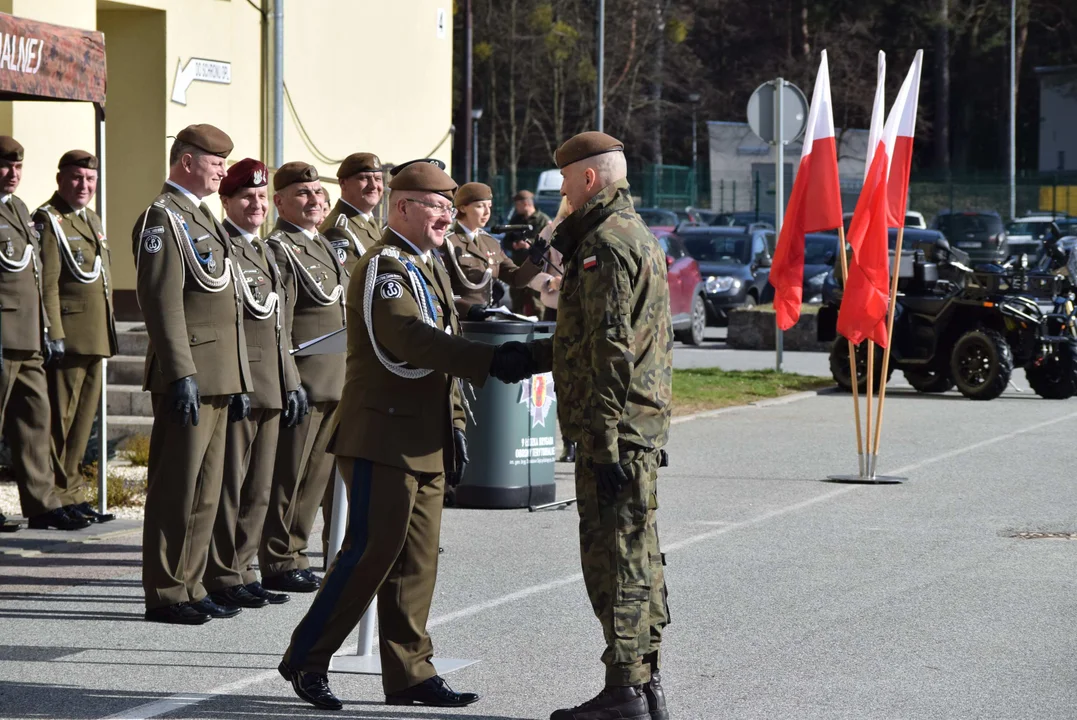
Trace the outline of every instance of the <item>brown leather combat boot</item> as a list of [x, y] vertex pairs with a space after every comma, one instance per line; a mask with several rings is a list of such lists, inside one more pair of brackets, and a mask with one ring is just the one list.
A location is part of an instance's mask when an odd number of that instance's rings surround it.
[[557, 710], [551, 714], [550, 720], [650, 720], [651, 716], [641, 685], [628, 687], [607, 687], [594, 698], [574, 708]]

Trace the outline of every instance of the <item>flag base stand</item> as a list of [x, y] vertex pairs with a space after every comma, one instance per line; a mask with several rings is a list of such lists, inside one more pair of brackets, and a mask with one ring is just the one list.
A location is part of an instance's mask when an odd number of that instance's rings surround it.
[[904, 477], [880, 475], [867, 476], [855, 475], [850, 474], [848, 475], [831, 475], [826, 477], [824, 481], [829, 482], [851, 484], [897, 484], [904, 483], [908, 478]]

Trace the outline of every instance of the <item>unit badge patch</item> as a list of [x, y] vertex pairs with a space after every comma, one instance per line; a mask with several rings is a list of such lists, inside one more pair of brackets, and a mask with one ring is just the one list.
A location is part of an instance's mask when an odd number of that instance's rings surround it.
[[162, 240], [158, 235], [147, 235], [144, 240], [144, 249], [147, 253], [154, 254], [160, 251], [163, 245]]
[[399, 282], [392, 280], [381, 284], [380, 295], [382, 299], [388, 300], [397, 299], [403, 296], [403, 289]]

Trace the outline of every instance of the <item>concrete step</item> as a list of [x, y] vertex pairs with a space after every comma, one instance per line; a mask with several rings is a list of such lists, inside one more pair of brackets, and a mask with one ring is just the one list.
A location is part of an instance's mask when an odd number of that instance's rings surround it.
[[153, 423], [153, 417], [127, 416], [120, 415], [114, 416], [110, 415], [108, 419], [108, 434], [110, 445], [114, 442], [133, 435], [150, 435]]
[[142, 385], [145, 362], [145, 356], [131, 355], [117, 355], [107, 360], [107, 381], [110, 385]]
[[151, 393], [142, 390], [141, 385], [109, 384], [107, 390], [107, 403], [109, 416], [127, 416], [152, 417]]
[[149, 338], [148, 333], [136, 331], [117, 332], [118, 348], [119, 355], [144, 357], [147, 353], [149, 345]]

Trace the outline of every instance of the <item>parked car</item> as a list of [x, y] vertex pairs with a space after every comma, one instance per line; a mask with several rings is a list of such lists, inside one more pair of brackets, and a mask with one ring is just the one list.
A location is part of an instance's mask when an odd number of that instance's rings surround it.
[[940, 211], [931, 227], [942, 232], [952, 245], [967, 252], [973, 263], [995, 263], [1005, 261], [1011, 253], [1001, 218], [998, 213], [991, 211], [968, 211], [958, 212]]
[[766, 229], [749, 230], [744, 227], [683, 227], [675, 236], [682, 240], [688, 253], [698, 261], [704, 284], [708, 323], [723, 324], [728, 318], [728, 313], [732, 308], [753, 306], [773, 299], [773, 289], [767, 282], [776, 241], [775, 231]]
[[775, 213], [771, 212], [762, 212], [754, 211], [741, 211], [721, 213], [717, 214], [709, 224], [713, 226], [747, 226], [754, 223], [767, 223], [771, 229], [775, 226], [776, 218]]
[[803, 284], [803, 302], [810, 304], [821, 304], [823, 300], [824, 283], [834, 264], [838, 249], [838, 239], [833, 233], [813, 233], [805, 235], [804, 275]]
[[1031, 260], [1038, 260], [1042, 255], [1044, 248], [1044, 241], [1049, 238], [1057, 240], [1062, 237], [1062, 232], [1055, 220], [1048, 216], [1028, 216], [1014, 220], [1006, 225], [1006, 232], [1010, 255], [1027, 254]]
[[656, 235], [660, 232], [673, 232], [680, 223], [677, 214], [673, 211], [661, 208], [648, 208], [636, 208], [636, 212]]
[[670, 297], [670, 307], [675, 338], [680, 342], [697, 346], [703, 343], [707, 317], [705, 292], [699, 264], [687, 251], [682, 240], [672, 233], [663, 232], [656, 235], [660, 246], [666, 255], [668, 284]]
[[924, 216], [921, 212], [909, 210], [905, 214], [904, 226], [908, 228], [927, 229], [927, 224]]

